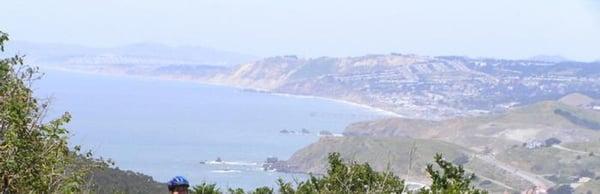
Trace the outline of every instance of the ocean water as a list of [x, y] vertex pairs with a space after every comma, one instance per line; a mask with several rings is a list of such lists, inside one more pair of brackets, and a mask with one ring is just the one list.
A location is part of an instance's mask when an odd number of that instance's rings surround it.
[[[287, 159], [297, 150], [318, 140], [318, 132], [324, 129], [338, 134], [343, 131], [344, 127], [353, 122], [379, 118], [384, 116], [372, 110], [332, 101], [313, 98], [301, 98], [244, 91], [235, 88], [178, 81], [169, 81], [145, 78], [111, 76], [77, 73], [53, 70], [44, 70], [45, 76], [33, 86], [38, 97], [52, 99], [50, 117], [69, 110], [73, 117], [72, 121], [68, 126], [72, 132], [71, 145], [82, 145], [84, 149], [91, 149], [95, 155], [113, 159], [120, 169], [132, 170], [152, 176], [156, 180], [165, 182], [175, 175], [185, 175], [194, 185], [202, 182], [217, 183], [222, 188], [234, 187], [253, 188], [260, 186], [273, 186], [279, 177], [289, 180], [304, 179], [305, 175], [262, 171], [261, 164], [269, 156]], [[300, 130], [304, 128], [310, 130], [310, 134], [281, 134], [281, 130]], [[211, 162], [220, 157], [224, 162]]]

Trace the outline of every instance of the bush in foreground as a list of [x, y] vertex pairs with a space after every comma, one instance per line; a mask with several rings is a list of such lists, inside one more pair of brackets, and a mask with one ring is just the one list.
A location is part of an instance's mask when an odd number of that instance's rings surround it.
[[[0, 59], [0, 188], [2, 193], [66, 193], [81, 192], [86, 186], [88, 173], [95, 167], [105, 166], [104, 162], [100, 160], [94, 160], [90, 152], [80, 154], [78, 145], [70, 149], [67, 142], [69, 133], [65, 126], [71, 119], [70, 114], [65, 113], [57, 118], [46, 122], [44, 117], [48, 107], [48, 103], [34, 97], [31, 88], [32, 82], [40, 77], [37, 68], [24, 65], [22, 55], [8, 58]], [[4, 43], [9, 40], [7, 34], [0, 31], [0, 52], [4, 52]]]
[[[474, 188], [471, 183], [475, 175], [467, 175], [461, 166], [456, 166], [442, 158], [442, 155], [439, 154], [434, 157], [438, 170], [431, 163], [426, 170], [432, 180], [432, 185], [428, 187], [415, 191], [407, 191], [403, 180], [396, 176], [390, 172], [378, 172], [373, 170], [367, 163], [361, 164], [355, 162], [345, 163], [342, 160], [339, 153], [331, 153], [328, 158], [329, 160], [329, 167], [327, 174], [318, 177], [311, 175], [308, 180], [294, 184], [280, 180], [278, 182], [279, 187], [277, 193], [288, 194], [336, 193], [400, 193], [405, 192], [412, 193], [435, 194], [441, 193], [448, 194], [483, 194], [488, 192]], [[191, 193], [198, 194], [218, 194], [222, 193], [216, 185], [204, 183], [193, 188]], [[239, 189], [229, 189], [227, 193], [238, 194], [248, 193], [257, 194], [273, 194], [275, 190], [267, 187], [261, 187], [249, 192]]]

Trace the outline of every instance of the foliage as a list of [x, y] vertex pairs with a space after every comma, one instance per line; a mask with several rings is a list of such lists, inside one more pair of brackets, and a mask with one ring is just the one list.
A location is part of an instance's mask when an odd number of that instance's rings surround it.
[[477, 194], [488, 193], [482, 190], [476, 189], [471, 185], [471, 181], [476, 177], [473, 174], [469, 175], [465, 175], [465, 171], [462, 166], [455, 166], [451, 163], [443, 159], [441, 154], [437, 154], [434, 158], [437, 165], [441, 168], [442, 172], [435, 170], [433, 165], [431, 164], [427, 166], [426, 170], [432, 180], [432, 183], [430, 187], [421, 189], [419, 193], [428, 194], [435, 194], [439, 193], [450, 194]]
[[228, 193], [233, 194], [244, 194], [245, 192], [244, 190], [240, 188], [234, 189], [231, 188], [227, 190], [230, 192]]
[[[217, 184], [211, 184], [203, 183], [201, 184], [193, 187], [191, 193], [194, 194], [222, 194], [221, 190], [215, 185]], [[248, 193], [255, 194], [273, 194], [274, 192], [275, 191], [271, 188], [267, 187], [260, 187]], [[230, 194], [244, 194], [246, 193], [243, 189], [239, 188], [234, 189], [229, 187], [228, 192]]]
[[[40, 102], [32, 96], [31, 83], [40, 77], [38, 69], [24, 64], [23, 57], [18, 55], [10, 58], [0, 59], [0, 183], [0, 187], [3, 192], [18, 193], [54, 193], [58, 192], [67, 193], [80, 192], [85, 186], [87, 174], [94, 166], [103, 166], [104, 162], [99, 161], [90, 163], [78, 162], [80, 158], [92, 160], [90, 152], [80, 154], [80, 147], [76, 146], [73, 150], [69, 149], [67, 142], [69, 131], [63, 126], [71, 120], [70, 113], [65, 113], [61, 116], [48, 122], [44, 122], [44, 116], [48, 107], [48, 102]], [[9, 40], [7, 34], [0, 31], [0, 51], [4, 52], [4, 43]]]
[[275, 191], [271, 188], [267, 187], [258, 187], [260, 188], [256, 188], [252, 193], [253, 194], [273, 194], [274, 192]]
[[221, 193], [219, 188], [214, 184], [203, 183], [199, 185], [193, 187], [191, 193], [194, 194], [219, 194]]
[[168, 190], [166, 184], [157, 182], [150, 176], [130, 171], [126, 171], [115, 168], [99, 168], [93, 170], [90, 174], [88, 180], [88, 186], [84, 192], [93, 193], [164, 193]]
[[552, 137], [553, 138], [549, 138], [544, 141], [545, 146], [550, 147], [554, 145], [557, 145], [561, 143], [562, 141], [561, 142], [558, 138]]
[[282, 184], [280, 180], [280, 192], [285, 194], [286, 193], [400, 193], [405, 189], [404, 181], [399, 178], [390, 172], [377, 172], [373, 170], [369, 164], [359, 164], [355, 162], [344, 164], [339, 153], [330, 153], [328, 157], [329, 161], [329, 168], [326, 175], [319, 177], [311, 176], [307, 181], [298, 183], [297, 189], [293, 189], [288, 184]]

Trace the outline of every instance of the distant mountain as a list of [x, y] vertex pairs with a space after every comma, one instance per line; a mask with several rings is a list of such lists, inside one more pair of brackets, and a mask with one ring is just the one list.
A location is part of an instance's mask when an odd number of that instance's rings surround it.
[[431, 157], [436, 153], [444, 153], [447, 159], [457, 164], [463, 164], [467, 171], [474, 172], [478, 177], [476, 184], [493, 192], [520, 191], [536, 186], [546, 188], [565, 183], [572, 183], [574, 179], [581, 177], [595, 178], [600, 172], [600, 157], [596, 156], [600, 149], [600, 112], [574, 107], [554, 101], [546, 101], [523, 107], [513, 108], [505, 113], [474, 117], [457, 118], [439, 121], [397, 118], [393, 118], [357, 123], [347, 127], [343, 137], [332, 137], [322, 138], [316, 143], [306, 147], [295, 153], [284, 165], [288, 171], [321, 173], [325, 172], [327, 152], [340, 152], [344, 158], [368, 163], [378, 170], [390, 170], [401, 177], [409, 177], [408, 181], [424, 181], [427, 177], [423, 170]]
[[572, 61], [564, 57], [557, 55], [538, 55], [533, 57], [532, 57], [526, 60], [545, 62], [549, 62], [556, 63], [570, 61]]
[[230, 66], [248, 62], [256, 58], [255, 57], [238, 53], [223, 51], [202, 47], [191, 47], [187, 46], [177, 47], [168, 46], [160, 44], [147, 43], [143, 43], [111, 48], [93, 48], [74, 45], [56, 44], [42, 44], [23, 42], [11, 42], [7, 47], [8, 54], [25, 54], [30, 62], [34, 62], [43, 65], [51, 65], [65, 67], [75, 66], [106, 65], [153, 66], [176, 65], [197, 65]]

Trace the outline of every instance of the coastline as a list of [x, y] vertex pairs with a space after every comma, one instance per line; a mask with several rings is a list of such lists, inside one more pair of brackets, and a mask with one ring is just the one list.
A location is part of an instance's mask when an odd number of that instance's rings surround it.
[[[142, 80], [169, 81], [173, 81], [183, 83], [199, 84], [209, 86], [214, 86], [225, 87], [235, 89], [241, 92], [250, 92], [265, 93], [269, 95], [282, 96], [282, 97], [304, 99], [311, 99], [324, 100], [332, 102], [339, 103], [371, 111], [378, 115], [394, 117], [402, 117], [400, 114], [363, 104], [343, 100], [324, 97], [307, 95], [301, 95], [268, 91], [254, 88], [237, 86], [228, 84], [204, 81], [200, 79], [195, 79], [192, 77], [187, 77], [185, 76], [181, 77], [160, 75], [156, 76], [139, 74], [128, 74], [123, 71], [89, 71], [59, 67], [52, 67], [46, 66], [46, 67], [41, 68], [43, 74], [45, 70], [49, 70], [62, 72], [66, 72], [84, 75], [113, 77], [116, 78], [126, 78]], [[222, 174], [239, 173], [243, 171], [233, 169], [225, 170], [218, 169], [210, 171], [213, 173]], [[292, 175], [306, 175], [310, 173], [299, 171], [285, 171], [275, 170], [274, 172]], [[413, 185], [417, 187], [420, 187], [426, 184], [413, 180], [411, 181], [407, 181], [407, 184]], [[250, 162], [253, 166], [257, 164], [261, 164], [259, 160], [255, 162]]]
[[198, 79], [188, 78], [184, 78], [169, 76], [138, 75], [115, 71], [115, 72], [90, 71], [82, 70], [76, 70], [58, 66], [45, 66], [40, 69], [50, 69], [50, 70], [67, 72], [81, 74], [105, 76], [120, 77], [127, 77], [137, 79], [148, 80], [169, 81], [173, 81], [206, 85], [211, 86], [215, 86], [226, 87], [240, 90], [244, 91], [261, 92], [266, 93], [270, 95], [281, 96], [285, 97], [307, 99], [313, 99], [324, 100], [332, 102], [339, 103], [351, 106], [368, 110], [374, 112], [383, 116], [392, 117], [406, 117], [397, 113], [380, 108], [358, 103], [345, 100], [331, 98], [319, 96], [294, 94], [275, 92], [254, 88], [214, 82], [204, 81]]
[[385, 116], [398, 117], [405, 117], [397, 113], [379, 108], [367, 105], [339, 99], [330, 98], [318, 96], [306, 95], [302, 95], [285, 93], [271, 92], [267, 92], [270, 94], [281, 96], [297, 98], [325, 100], [348, 105], [369, 110]]

